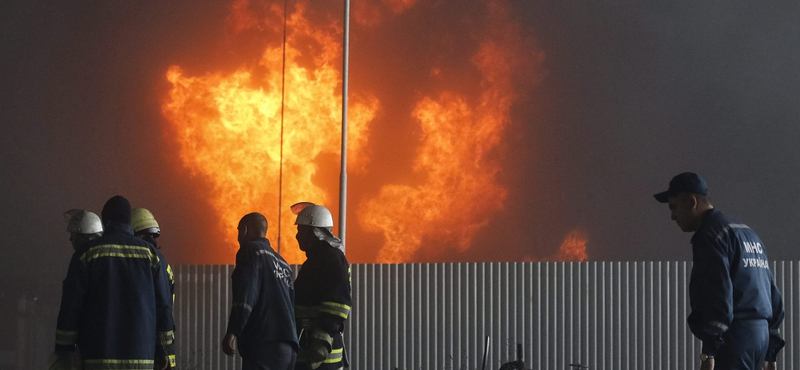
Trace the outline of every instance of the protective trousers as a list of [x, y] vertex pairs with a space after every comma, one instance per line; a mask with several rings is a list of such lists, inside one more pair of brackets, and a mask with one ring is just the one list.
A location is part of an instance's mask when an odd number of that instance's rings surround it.
[[293, 370], [295, 366], [296, 355], [296, 351], [294, 347], [291, 343], [283, 342], [272, 342], [267, 345], [261, 347], [253, 353], [242, 353], [242, 370]]
[[[313, 370], [339, 370], [349, 366], [344, 351], [344, 343], [342, 333], [336, 333], [333, 337], [332, 351], [328, 355], [326, 360]], [[312, 370], [311, 364], [305, 363], [297, 362], [294, 370]]]
[[762, 366], [769, 344], [769, 328], [766, 320], [735, 320], [728, 331], [723, 334], [724, 343], [719, 349], [715, 358], [715, 370], [760, 370]]
[[344, 361], [344, 346], [343, 337], [341, 333], [336, 333], [333, 338], [332, 352], [328, 355], [328, 359], [315, 370], [336, 370], [343, 369], [347, 365]]

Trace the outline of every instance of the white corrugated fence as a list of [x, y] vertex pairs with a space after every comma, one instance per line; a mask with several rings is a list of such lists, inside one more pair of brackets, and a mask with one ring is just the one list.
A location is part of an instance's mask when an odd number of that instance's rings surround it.
[[[394, 369], [417, 370], [455, 370], [480, 369], [486, 337], [491, 337], [487, 369], [497, 370], [504, 362], [516, 360], [516, 343], [522, 343], [524, 361], [529, 369], [568, 369], [570, 364], [580, 364], [597, 370], [660, 369], [695, 369], [699, 363], [700, 343], [693, 338], [686, 324], [688, 312], [688, 284], [691, 262], [554, 262], [544, 263], [352, 264], [353, 307], [345, 335], [352, 370]], [[230, 305], [230, 275], [234, 266], [196, 265], [176, 267], [177, 297], [175, 310], [180, 369], [239, 369], [240, 359], [230, 359], [221, 352], [219, 344], [225, 332]], [[773, 262], [772, 270], [784, 297], [786, 317], [782, 330], [787, 343], [779, 358], [781, 369], [800, 368], [800, 323], [796, 318], [800, 305], [796, 292], [800, 284], [800, 264], [793, 262]]]

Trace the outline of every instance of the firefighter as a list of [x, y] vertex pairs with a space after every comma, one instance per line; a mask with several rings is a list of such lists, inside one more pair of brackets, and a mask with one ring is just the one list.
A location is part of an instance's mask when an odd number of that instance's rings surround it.
[[168, 369], [167, 347], [173, 343], [173, 326], [172, 307], [165, 261], [160, 259], [152, 245], [134, 236], [131, 226], [131, 209], [129, 201], [121, 196], [114, 196], [106, 202], [101, 215], [105, 232], [102, 236], [88, 242], [83, 250], [73, 254], [63, 286], [61, 305], [57, 321], [56, 340], [56, 353], [61, 357], [69, 357], [78, 349], [82, 357], [83, 370], [108, 369]]
[[[80, 209], [72, 209], [64, 212], [63, 216], [68, 225], [66, 231], [70, 233], [70, 242], [75, 252], [83, 253], [86, 243], [101, 236], [103, 232], [102, 222], [99, 216], [92, 212]], [[48, 359], [48, 369], [55, 370], [69, 370], [80, 367], [80, 355], [73, 353], [61, 352], [61, 357], [55, 353]]]
[[688, 318], [688, 324], [693, 334], [703, 342], [700, 358], [702, 370], [747, 370], [776, 369], [776, 356], [785, 344], [781, 337], [779, 328], [784, 318], [784, 311], [781, 295], [775, 283], [763, 243], [756, 233], [746, 225], [732, 220], [714, 207], [711, 203], [706, 182], [698, 175], [688, 172], [675, 176], [669, 184], [668, 190], [654, 195], [659, 202], [668, 203], [672, 218], [684, 232], [692, 232], [693, 266], [689, 286], [691, 313]]
[[[153, 214], [148, 209], [142, 208], [134, 208], [131, 212], [131, 225], [135, 236], [153, 245], [156, 249], [155, 251], [158, 257], [163, 260], [167, 270], [166, 271], [170, 284], [170, 291], [172, 298], [173, 306], [175, 298], [175, 284], [174, 275], [171, 267], [168, 263], [166, 259], [160, 251], [161, 247], [157, 242], [157, 239], [160, 235], [160, 228]], [[167, 350], [169, 358], [169, 363], [171, 368], [176, 367], [175, 351], [174, 344], [169, 346]]]
[[342, 242], [332, 234], [333, 221], [330, 211], [324, 207], [307, 202], [292, 205], [291, 210], [296, 214], [297, 238], [301, 250], [306, 253], [307, 259], [302, 266], [295, 281], [296, 298], [295, 303], [295, 314], [300, 335], [300, 346], [296, 370], [319, 369], [323, 370], [338, 369], [349, 366], [344, 349], [343, 333], [345, 321], [348, 319], [351, 308], [350, 267], [344, 254]]
[[79, 209], [73, 209], [64, 213], [64, 217], [68, 224], [67, 230], [70, 234], [70, 241], [75, 252], [82, 251], [86, 243], [103, 235], [103, 229], [101, 220], [95, 213]]
[[231, 276], [232, 282], [233, 301], [226, 333], [221, 343], [223, 352], [230, 357], [236, 354], [235, 346], [238, 341], [238, 349], [241, 356], [243, 370], [293, 370], [297, 351], [297, 337], [294, 322], [294, 293], [291, 269], [285, 260], [272, 249], [266, 235], [268, 226], [266, 218], [261, 213], [251, 213], [244, 216], [238, 224], [238, 240], [240, 247], [236, 255], [236, 266]]
[[160, 228], [153, 214], [148, 209], [142, 208], [134, 208], [131, 212], [131, 226], [134, 232], [134, 235], [148, 242], [158, 249], [162, 249], [157, 243], [157, 239], [160, 235]]

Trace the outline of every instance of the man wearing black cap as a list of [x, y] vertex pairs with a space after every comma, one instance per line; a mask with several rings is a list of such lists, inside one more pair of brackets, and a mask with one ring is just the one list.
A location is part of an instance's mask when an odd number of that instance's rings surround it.
[[67, 276], [63, 283], [62, 300], [57, 322], [56, 341], [56, 352], [61, 357], [67, 357], [78, 349], [82, 358], [83, 370], [106, 369], [166, 369], [169, 361], [166, 351], [173, 341], [173, 327], [172, 302], [165, 261], [159, 259], [153, 246], [141, 239], [134, 237], [131, 225], [131, 209], [129, 201], [120, 195], [107, 200], [102, 212], [102, 220], [105, 231], [103, 236], [88, 242], [84, 249], [73, 254]]
[[668, 191], [653, 195], [660, 203], [668, 203], [672, 218], [684, 232], [692, 232], [693, 266], [689, 285], [691, 313], [688, 318], [688, 324], [693, 334], [702, 341], [701, 370], [752, 369], [776, 369], [776, 356], [784, 345], [779, 329], [784, 317], [782, 298], [773, 278], [764, 246], [757, 234], [746, 225], [732, 220], [714, 208], [708, 196], [707, 184], [701, 177], [693, 173], [687, 172], [676, 176], [670, 181]]

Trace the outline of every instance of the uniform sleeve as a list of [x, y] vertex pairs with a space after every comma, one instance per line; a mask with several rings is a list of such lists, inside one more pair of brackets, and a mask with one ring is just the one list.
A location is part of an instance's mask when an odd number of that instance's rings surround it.
[[174, 307], [175, 297], [175, 283], [174, 276], [172, 268], [168, 263], [167, 266], [167, 273], [170, 284], [170, 290], [172, 301]]
[[723, 333], [727, 331], [732, 321], [733, 314], [732, 304], [733, 300], [732, 291], [732, 282], [730, 278], [730, 265], [728, 257], [728, 249], [723, 239], [704, 236], [695, 241], [693, 245], [693, 268], [690, 283], [691, 313], [688, 319], [688, 323], [693, 334], [703, 342], [702, 354], [716, 355], [717, 350], [723, 342], [722, 337]]
[[327, 280], [329, 285], [322, 289], [323, 297], [318, 308], [320, 316], [319, 319], [319, 326], [324, 330], [330, 333], [339, 332], [343, 330], [344, 321], [349, 318], [351, 307], [351, 296], [350, 273], [349, 265], [343, 257], [336, 263], [327, 264], [327, 275], [332, 278]]
[[172, 289], [170, 280], [171, 270], [165, 258], [159, 258], [155, 252], [154, 254], [156, 261], [153, 271], [153, 276], [156, 306], [156, 328], [157, 332], [156, 351], [156, 355], [160, 357], [169, 355], [174, 353], [173, 345], [174, 341], [174, 323], [173, 310]]
[[233, 301], [227, 329], [227, 333], [239, 336], [248, 320], [254, 306], [259, 298], [259, 294], [261, 281], [260, 275], [261, 271], [258, 267], [255, 251], [252, 247], [243, 246], [237, 253], [236, 260], [236, 266], [232, 274], [232, 281]]
[[79, 255], [74, 253], [70, 262], [67, 275], [62, 284], [62, 297], [57, 322], [55, 348], [56, 352], [74, 352], [79, 332], [78, 326], [80, 314], [83, 309], [88, 289], [88, 274], [86, 266], [80, 259]]
[[781, 294], [775, 283], [774, 278], [771, 278], [771, 289], [772, 315], [771, 319], [768, 320], [770, 330], [769, 345], [765, 360], [771, 362], [775, 362], [778, 354], [785, 345], [785, 342], [782, 337], [779, 329], [784, 319], [784, 309]]

